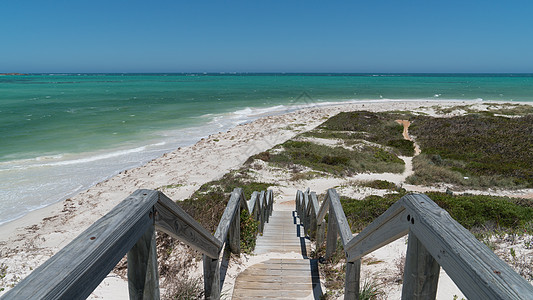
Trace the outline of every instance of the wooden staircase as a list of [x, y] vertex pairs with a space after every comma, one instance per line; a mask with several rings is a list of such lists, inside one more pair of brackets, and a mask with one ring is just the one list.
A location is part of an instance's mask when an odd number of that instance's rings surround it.
[[[308, 255], [310, 247], [309, 239], [304, 236], [304, 231], [297, 216], [295, 211], [285, 211], [275, 210], [270, 217], [269, 222], [265, 224], [263, 235], [258, 237], [254, 254], [259, 255], [280, 253], [279, 258], [273, 258], [250, 267], [238, 275], [236, 281], [232, 299], [317, 299], [322, 295], [318, 270], [317, 260], [309, 259]], [[302, 258], [280, 258], [288, 253], [298, 253]]]

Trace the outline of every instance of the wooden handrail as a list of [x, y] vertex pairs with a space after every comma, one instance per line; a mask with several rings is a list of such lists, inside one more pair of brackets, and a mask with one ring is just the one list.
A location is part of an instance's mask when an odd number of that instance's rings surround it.
[[[86, 299], [122, 258], [127, 254], [128, 264], [128, 280], [130, 299], [159, 299], [159, 289], [155, 237], [155, 229], [160, 230], [183, 242], [204, 254], [204, 270], [205, 294], [207, 299], [220, 299], [220, 269], [219, 256], [225, 244], [229, 245], [231, 252], [240, 253], [240, 209], [249, 210], [241, 188], [237, 188], [233, 192], [216, 231], [213, 235], [164, 194], [158, 191], [142, 189], [136, 191], [120, 203], [104, 216], [94, 223], [71, 242], [1, 297], [1, 299]], [[258, 214], [253, 218], [271, 214], [273, 200], [272, 191], [264, 192], [264, 205], [253, 209]]]
[[[409, 239], [403, 280], [402, 299], [435, 299], [440, 267], [444, 268], [450, 277], [464, 294], [470, 299], [533, 299], [533, 287], [487, 247], [476, 239], [471, 233], [450, 217], [448, 213], [423, 194], [410, 194], [403, 197], [353, 238], [338, 196], [334, 189], [329, 189], [317, 214], [312, 201], [305, 201], [305, 194], [298, 190], [296, 200], [296, 209], [302, 220], [316, 218], [316, 223], [304, 221], [304, 225], [309, 224], [306, 232], [316, 232], [317, 248], [321, 246], [324, 240], [324, 218], [329, 212], [328, 223], [328, 232], [326, 248], [326, 258], [330, 257], [336, 249], [337, 233], [340, 235], [346, 258], [345, 299], [357, 299], [359, 295], [360, 263], [361, 257], [409, 233]], [[313, 199], [313, 193], [309, 193], [309, 197]]]
[[220, 239], [214, 236], [206, 229], [189, 215], [180, 207], [163, 193], [159, 193], [159, 199], [157, 203], [155, 203], [156, 214], [155, 223], [156, 228], [185, 243], [194, 249], [212, 258], [217, 258], [223, 243]]
[[98, 285], [120, 260], [135, 244], [144, 233], [153, 223], [153, 207], [158, 199], [158, 192], [149, 190], [137, 190], [87, 229], [55, 255], [33, 271], [30, 275], [17, 284], [14, 288], [3, 295], [2, 299], [85, 299]]

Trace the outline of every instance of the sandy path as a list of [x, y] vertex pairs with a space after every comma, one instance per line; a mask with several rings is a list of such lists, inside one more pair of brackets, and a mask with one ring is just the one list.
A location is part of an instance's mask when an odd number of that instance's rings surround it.
[[396, 122], [403, 126], [403, 132], [402, 134], [405, 140], [408, 140], [413, 142], [414, 143], [415, 151], [415, 156], [419, 155], [421, 152], [421, 150], [419, 146], [409, 134], [409, 133], [408, 129], [411, 124], [412, 123], [408, 120], [396, 120]]

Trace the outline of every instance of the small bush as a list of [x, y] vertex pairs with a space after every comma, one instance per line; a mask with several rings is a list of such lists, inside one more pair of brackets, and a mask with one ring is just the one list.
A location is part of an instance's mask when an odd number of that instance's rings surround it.
[[[483, 226], [491, 223], [498, 227], [514, 229], [526, 229], [529, 223], [533, 218], [533, 209], [531, 206], [533, 201], [525, 201], [528, 203], [522, 203], [522, 200], [505, 197], [501, 197], [480, 195], [450, 195], [445, 193], [435, 192], [425, 194], [438, 205], [449, 213], [449, 215], [464, 227], [470, 229]], [[386, 194], [382, 197], [373, 195], [369, 196], [362, 200], [341, 197], [341, 202], [348, 221], [353, 232], [359, 232], [387, 210], [393, 204], [401, 198], [404, 194], [402, 193]]]
[[422, 154], [413, 158], [413, 167], [415, 174], [407, 178], [406, 182], [411, 184], [426, 185], [431, 185], [435, 183], [448, 183], [463, 187], [482, 189], [501, 187], [499, 188], [522, 188], [528, 185], [518, 182], [511, 178], [501, 175], [478, 175], [465, 172], [466, 164], [463, 160], [443, 159], [440, 155], [436, 154], [431, 155], [427, 154]]
[[[473, 177], [480, 178], [481, 182], [479, 185], [485, 184], [489, 186], [496, 182], [508, 185], [508, 187], [533, 187], [533, 134], [533, 114], [515, 118], [498, 117], [485, 114], [471, 114], [463, 116], [448, 118], [438, 118], [423, 116], [416, 117], [411, 127], [411, 132], [416, 136], [423, 153], [429, 155], [439, 155], [443, 161], [455, 162], [455, 166], [442, 165], [443, 168], [453, 171], [466, 177]], [[423, 169], [417, 169], [415, 175], [420, 177], [418, 173]]]
[[342, 147], [331, 147], [304, 141], [296, 141], [290, 140], [282, 144], [283, 150], [278, 153], [270, 155], [270, 162], [280, 164], [286, 167], [292, 164], [297, 164], [309, 167], [315, 170], [330, 173], [339, 176], [348, 175], [359, 172], [390, 172], [399, 173], [404, 171], [404, 162], [389, 151], [376, 147], [372, 147], [366, 146], [357, 151], [348, 150]]
[[403, 139], [403, 127], [394, 120], [401, 119], [408, 119], [412, 117], [412, 114], [384, 112], [378, 113], [363, 111], [355, 111], [353, 112], [343, 112], [332, 117], [322, 124], [317, 129], [305, 134], [308, 136], [313, 136], [325, 138], [340, 138], [344, 140], [351, 139], [362, 139], [394, 148], [400, 155], [410, 156], [414, 156], [414, 146], [412, 142]]
[[229, 195], [223, 191], [221, 187], [214, 187], [209, 191], [204, 193], [196, 191], [190, 198], [177, 203], [181, 207], [198, 222], [211, 232], [214, 233], [216, 229], [229, 200]]
[[388, 194], [383, 197], [373, 195], [369, 196], [362, 200], [353, 199], [345, 197], [341, 197], [341, 203], [352, 232], [359, 232], [367, 226], [378, 217], [382, 214], [393, 204], [403, 196], [403, 194]]
[[251, 254], [255, 248], [256, 242], [256, 235], [258, 231], [258, 222], [254, 220], [252, 216], [245, 211], [241, 211], [240, 220], [240, 232], [241, 236], [240, 241], [241, 252]]
[[386, 144], [387, 146], [395, 148], [399, 150], [402, 155], [409, 156], [414, 156], [415, 152], [414, 148], [414, 144], [412, 141], [403, 139], [397, 139], [393, 140], [389, 140]]
[[266, 162], [268, 162], [270, 159], [270, 153], [267, 151], [263, 152], [262, 152], [254, 156], [253, 157], [253, 158], [262, 160]]
[[463, 226], [468, 229], [478, 226], [482, 226], [490, 222], [494, 223], [499, 227], [517, 229], [525, 226], [527, 222], [533, 219], [533, 208], [519, 205], [520, 202], [507, 197], [502, 197], [479, 195], [449, 195], [445, 193], [437, 193], [433, 192], [427, 194], [436, 204], [450, 213], [451, 216]]
[[203, 281], [199, 278], [180, 277], [179, 280], [174, 280], [173, 284], [168, 287], [166, 292], [166, 296], [170, 299], [181, 300], [189, 300], [204, 299], [204, 291], [202, 282]]
[[375, 180], [368, 182], [364, 182], [360, 184], [360, 185], [377, 189], [380, 189], [393, 190], [397, 188], [395, 184], [395, 183], [383, 180]]

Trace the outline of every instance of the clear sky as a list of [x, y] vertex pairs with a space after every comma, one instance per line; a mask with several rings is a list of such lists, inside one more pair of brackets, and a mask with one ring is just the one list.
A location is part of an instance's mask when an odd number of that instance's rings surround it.
[[3, 0], [0, 6], [0, 72], [533, 72], [533, 1], [424, 0], [384, 1], [375, 0], [343, 1], [246, 0], [242, 1], [152, 1], [74, 0], [67, 1], [49, 0]]

